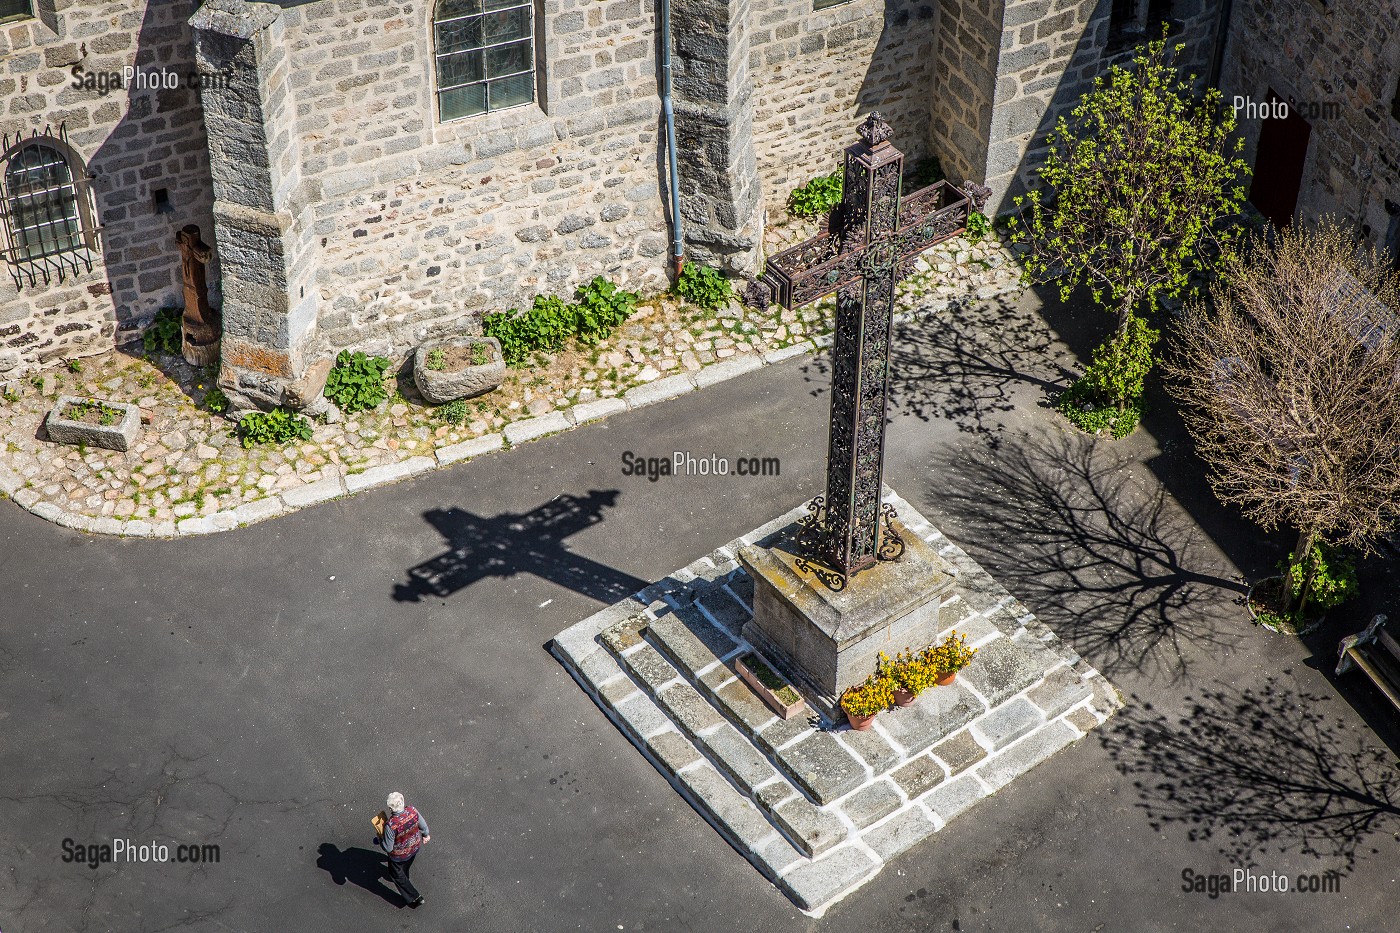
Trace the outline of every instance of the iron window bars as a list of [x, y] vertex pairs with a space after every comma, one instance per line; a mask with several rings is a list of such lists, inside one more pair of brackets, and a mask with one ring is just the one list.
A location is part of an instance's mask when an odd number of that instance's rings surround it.
[[4, 135], [0, 154], [0, 219], [5, 231], [4, 253], [17, 287], [27, 282], [32, 287], [92, 270], [96, 243], [89, 179], [80, 162], [72, 154], [63, 125], [56, 132], [49, 128], [27, 134]]
[[435, 58], [439, 120], [446, 121], [528, 104], [535, 100], [534, 0], [440, 0], [434, 15]]

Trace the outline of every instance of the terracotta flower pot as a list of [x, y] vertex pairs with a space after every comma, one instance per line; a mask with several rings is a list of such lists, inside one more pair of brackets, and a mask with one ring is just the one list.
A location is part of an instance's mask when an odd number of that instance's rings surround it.
[[846, 710], [846, 715], [851, 728], [856, 731], [868, 731], [872, 726], [876, 714], [872, 714], [867, 716], [857, 716]]
[[896, 705], [900, 707], [907, 707], [914, 703], [917, 695], [911, 691], [901, 687], [894, 690], [894, 697]]
[[938, 686], [946, 686], [950, 685], [954, 682], [957, 675], [956, 671], [941, 674], [935, 681]]

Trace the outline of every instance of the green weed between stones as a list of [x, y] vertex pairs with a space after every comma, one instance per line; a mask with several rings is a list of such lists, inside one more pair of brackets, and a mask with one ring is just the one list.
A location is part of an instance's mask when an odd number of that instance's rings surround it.
[[504, 359], [509, 366], [518, 367], [530, 361], [536, 353], [558, 351], [574, 338], [584, 345], [592, 346], [609, 336], [635, 309], [639, 297], [636, 293], [625, 290], [600, 275], [579, 289], [577, 303], [569, 304], [557, 296], [537, 296], [531, 308], [523, 313], [514, 310], [486, 315], [483, 321], [483, 333], [500, 341]]
[[819, 176], [792, 191], [788, 199], [788, 212], [799, 217], [816, 217], [830, 212], [841, 200], [843, 188], [843, 180], [840, 171], [826, 176]]
[[448, 402], [435, 410], [435, 416], [440, 420], [452, 424], [459, 424], [465, 421], [469, 413], [468, 404], [465, 399], [457, 399]]
[[225, 393], [217, 386], [207, 391], [202, 402], [206, 410], [214, 414], [222, 414], [230, 408], [230, 401]]
[[348, 415], [376, 407], [388, 398], [389, 394], [384, 384], [385, 375], [391, 364], [390, 360], [384, 357], [371, 357], [362, 352], [340, 351], [336, 364], [329, 373], [323, 394]]
[[428, 352], [426, 356], [424, 364], [427, 369], [433, 371], [440, 371], [444, 369], [446, 365], [446, 355], [444, 350], [439, 347]]
[[143, 333], [143, 344], [147, 353], [156, 354], [176, 355], [181, 353], [183, 340], [182, 329], [183, 312], [178, 308], [168, 307], [159, 310], [152, 322]]
[[675, 286], [675, 292], [685, 300], [710, 314], [727, 305], [733, 297], [733, 288], [728, 279], [717, 269], [691, 262], [686, 262]]
[[255, 412], [244, 415], [237, 424], [237, 434], [243, 447], [250, 448], [256, 445], [269, 444], [284, 445], [293, 441], [310, 441], [313, 435], [311, 424], [303, 417], [295, 413], [279, 407], [267, 412]]

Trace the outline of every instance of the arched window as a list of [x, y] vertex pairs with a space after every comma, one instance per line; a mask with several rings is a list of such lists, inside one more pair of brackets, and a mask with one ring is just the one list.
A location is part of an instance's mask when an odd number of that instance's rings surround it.
[[439, 0], [434, 15], [435, 59], [439, 120], [446, 121], [532, 103], [535, 99], [534, 0]]
[[73, 150], [66, 144], [61, 126], [56, 136], [45, 133], [16, 138], [7, 137], [0, 152], [0, 215], [5, 231], [5, 252], [13, 271], [26, 273], [31, 280], [80, 272], [80, 266], [92, 269], [92, 250], [96, 250], [86, 173]]

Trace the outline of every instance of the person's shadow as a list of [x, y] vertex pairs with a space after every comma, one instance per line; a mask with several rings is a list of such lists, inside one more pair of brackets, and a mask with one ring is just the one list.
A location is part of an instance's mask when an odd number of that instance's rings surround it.
[[341, 851], [333, 843], [322, 843], [318, 849], [317, 867], [327, 871], [337, 885], [344, 885], [347, 881], [377, 895], [397, 907], [404, 907], [407, 903], [400, 894], [385, 883], [387, 876], [387, 868], [383, 854], [372, 850], [352, 847]]

